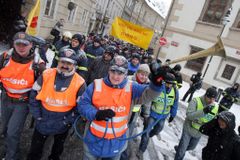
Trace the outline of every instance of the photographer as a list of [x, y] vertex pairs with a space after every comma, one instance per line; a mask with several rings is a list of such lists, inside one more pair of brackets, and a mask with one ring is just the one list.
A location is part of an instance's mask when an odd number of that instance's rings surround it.
[[183, 100], [184, 102], [190, 93], [190, 96], [188, 100], [188, 104], [192, 99], [193, 95], [195, 91], [201, 89], [202, 85], [202, 81], [201, 76], [202, 75], [199, 71], [197, 74], [194, 74], [192, 75], [190, 80], [192, 81], [192, 85], [191, 83], [190, 87], [183, 97], [182, 102]]

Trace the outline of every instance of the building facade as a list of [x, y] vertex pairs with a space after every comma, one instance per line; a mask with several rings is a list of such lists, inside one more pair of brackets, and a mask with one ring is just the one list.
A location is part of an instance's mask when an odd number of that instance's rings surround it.
[[[166, 46], [162, 46], [159, 56], [162, 59], [169, 59], [174, 60], [178, 58], [187, 56], [199, 51], [206, 49], [214, 45], [217, 40], [217, 36], [220, 36], [223, 41], [227, 59], [220, 56], [213, 56], [210, 63], [209, 62], [211, 56], [195, 59], [197, 60], [183, 61], [179, 63], [183, 66], [182, 72], [185, 80], [189, 80], [189, 78], [193, 73], [200, 72], [204, 74], [204, 87], [211, 85], [224, 88], [237, 82], [240, 82], [240, 47], [239, 43], [240, 31], [240, 0], [201, 0], [197, 1], [181, 0], [173, 0], [173, 8], [170, 14], [169, 21], [164, 35], [168, 42]], [[227, 17], [229, 20], [225, 21]]]
[[99, 24], [95, 25], [95, 28], [93, 29], [96, 33], [104, 35], [109, 33], [110, 29], [111, 29], [111, 25], [115, 17], [120, 17], [131, 22], [142, 26], [145, 27], [153, 29], [155, 32], [152, 41], [150, 45], [151, 47], [155, 47], [155, 43], [158, 38], [160, 34], [161, 28], [164, 20], [162, 16], [161, 16], [151, 8], [149, 7], [145, 1], [146, 0], [97, 0], [96, 7], [96, 14], [98, 18], [99, 22]]
[[[38, 31], [37, 35], [42, 37], [44, 38], [48, 38], [51, 30], [54, 26], [60, 19], [64, 19], [64, 22], [63, 31], [69, 31], [73, 33], [80, 33], [85, 34], [89, 33], [93, 26], [95, 15], [96, 5], [96, 0], [82, 1], [84, 0], [40, 0], [41, 4], [40, 19], [38, 27]], [[26, 4], [23, 8], [24, 11], [24, 9], [28, 12], [30, 11], [34, 4], [35, 4], [36, 0], [26, 0]]]
[[[145, 0], [91, 0], [87, 1], [79, 0], [41, 0], [41, 10], [40, 21], [38, 27], [38, 36], [45, 38], [49, 38], [51, 30], [58, 20], [64, 19], [65, 23], [64, 24], [63, 31], [70, 31], [73, 33], [80, 33], [86, 35], [91, 32], [94, 32], [98, 34], [103, 35], [108, 34], [111, 28], [111, 25], [115, 17], [121, 17], [132, 22], [154, 30], [155, 32], [151, 47], [155, 47], [155, 43], [159, 37], [161, 29], [164, 19], [156, 12], [148, 6]], [[34, 4], [36, 0], [26, 0], [26, 4], [24, 9], [29, 11]]]

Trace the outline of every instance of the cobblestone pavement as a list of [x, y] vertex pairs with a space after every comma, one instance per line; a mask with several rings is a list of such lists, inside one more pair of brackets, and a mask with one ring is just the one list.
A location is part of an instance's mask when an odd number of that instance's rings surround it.
[[[71, 136], [69, 135], [67, 138], [66, 143], [65, 141], [64, 151], [61, 157], [62, 160], [81, 160], [82, 158], [83, 149], [82, 146], [82, 141], [79, 140], [75, 135]], [[29, 116], [26, 121], [23, 133], [21, 137], [20, 148], [20, 160], [25, 160], [30, 148], [30, 145], [33, 132], [34, 129], [30, 129], [29, 127], [30, 123], [30, 116]], [[47, 140], [45, 144], [44, 149], [42, 160], [47, 160], [48, 155], [50, 154], [51, 148], [53, 141], [53, 137], [50, 136]], [[0, 140], [0, 151], [1, 159], [4, 154], [4, 142], [2, 138]], [[68, 132], [71, 133], [71, 132], [72, 131]]]

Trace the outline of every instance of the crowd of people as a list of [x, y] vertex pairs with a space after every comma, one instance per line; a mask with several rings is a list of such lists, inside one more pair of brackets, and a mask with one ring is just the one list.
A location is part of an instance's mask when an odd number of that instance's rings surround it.
[[[129, 159], [127, 138], [136, 135], [136, 123], [140, 116], [143, 121], [143, 132], [136, 156], [141, 160], [148, 146], [149, 139], [163, 131], [166, 119], [169, 124], [174, 121], [178, 110], [179, 94], [178, 90], [182, 87], [181, 65], [177, 64], [175, 66], [163, 65], [160, 59], [154, 60], [152, 49], [145, 50], [106, 35], [102, 37], [91, 33], [86, 37], [78, 33], [73, 35], [67, 31], [55, 39], [53, 44], [48, 44], [47, 48], [53, 50], [55, 54], [50, 68], [46, 68], [46, 49], [40, 51], [38, 57], [31, 37], [23, 32], [19, 32], [14, 36], [12, 49], [5, 52], [0, 56], [0, 75], [2, 86], [2, 97], [1, 122], [2, 126], [1, 136], [5, 141], [5, 152], [4, 159], [9, 160], [18, 160], [20, 138], [28, 112], [33, 116], [35, 125], [29, 152], [27, 156], [27, 160], [41, 160], [45, 140], [50, 136], [55, 137], [51, 150], [48, 160], [59, 160], [64, 149], [64, 143], [71, 127], [79, 115], [84, 121], [85, 125], [83, 137], [83, 160], [106, 159], [110, 160]], [[186, 117], [183, 127], [182, 134], [179, 144], [174, 147], [176, 151], [175, 160], [183, 160], [186, 151], [194, 149], [198, 143], [202, 134], [209, 135], [208, 145], [203, 149], [202, 155], [203, 159], [213, 160], [240, 159], [240, 139], [234, 130], [235, 126], [235, 116], [229, 110], [232, 104], [239, 101], [239, 83], [225, 90], [219, 105], [215, 102], [218, 94], [215, 88], [209, 87], [204, 95], [200, 97], [193, 97], [193, 93], [202, 87], [201, 72], [191, 77], [192, 84], [183, 99], [184, 102], [190, 93], [189, 103], [186, 113]], [[60, 23], [55, 29], [61, 27]]]

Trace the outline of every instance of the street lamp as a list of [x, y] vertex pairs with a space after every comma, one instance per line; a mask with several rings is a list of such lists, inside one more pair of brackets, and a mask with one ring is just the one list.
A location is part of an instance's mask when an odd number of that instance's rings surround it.
[[[221, 37], [226, 25], [227, 25], [228, 22], [230, 22], [229, 18], [232, 8], [230, 7], [225, 15], [222, 19], [222, 22], [223, 26], [219, 35], [219, 37]], [[202, 80], [204, 78], [206, 74], [210, 64], [212, 60], [213, 56], [211, 56], [209, 60], [203, 75]]]

